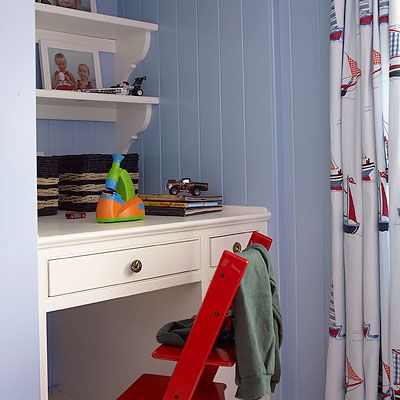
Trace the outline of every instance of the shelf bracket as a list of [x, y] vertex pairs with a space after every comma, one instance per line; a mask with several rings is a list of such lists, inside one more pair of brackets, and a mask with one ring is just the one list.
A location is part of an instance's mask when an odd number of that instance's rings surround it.
[[116, 46], [115, 59], [116, 67], [115, 76], [117, 82], [127, 81], [138, 63], [144, 59], [149, 50], [151, 38], [150, 32], [145, 31], [137, 33], [133, 36], [129, 36], [116, 39]]
[[148, 127], [151, 119], [152, 109], [152, 105], [148, 104], [139, 104], [134, 107], [125, 104], [123, 105], [120, 104], [117, 109], [116, 128], [116, 138], [115, 142], [116, 146], [116, 151], [125, 154], [128, 152], [132, 143], [138, 136], [141, 133]]

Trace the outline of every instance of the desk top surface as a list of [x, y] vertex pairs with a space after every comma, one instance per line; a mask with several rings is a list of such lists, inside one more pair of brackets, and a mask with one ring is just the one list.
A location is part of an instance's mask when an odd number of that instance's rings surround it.
[[238, 222], [250, 222], [263, 220], [267, 221], [271, 215], [264, 207], [224, 206], [222, 211], [185, 217], [157, 216], [146, 216], [144, 220], [138, 221], [103, 224], [95, 222], [95, 213], [87, 213], [87, 219], [82, 219], [70, 220], [66, 219], [63, 212], [59, 212], [58, 215], [46, 217], [40, 217], [38, 221], [38, 242], [39, 248], [58, 244], [73, 238], [75, 240], [80, 239], [84, 240], [100, 238], [111, 238], [123, 235], [135, 234], [135, 235], [201, 228], [209, 226], [212, 227]]

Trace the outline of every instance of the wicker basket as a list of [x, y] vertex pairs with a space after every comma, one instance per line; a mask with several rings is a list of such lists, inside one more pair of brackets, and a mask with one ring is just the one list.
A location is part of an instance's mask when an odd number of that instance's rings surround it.
[[59, 172], [58, 157], [53, 157], [37, 156], [37, 200], [38, 216], [44, 216], [55, 215], [58, 209], [59, 195]]
[[[60, 192], [59, 205], [60, 210], [88, 212], [95, 211], [99, 197], [104, 187], [106, 177], [112, 165], [112, 155], [88, 154], [72, 155], [58, 157], [60, 160], [60, 181], [59, 188]], [[139, 179], [138, 168], [138, 154], [127, 154], [121, 165], [122, 168], [126, 169], [131, 177], [137, 192]]]

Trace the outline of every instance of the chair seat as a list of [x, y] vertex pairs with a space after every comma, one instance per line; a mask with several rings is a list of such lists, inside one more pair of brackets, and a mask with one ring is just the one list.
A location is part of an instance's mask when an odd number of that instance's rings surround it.
[[[218, 346], [214, 347], [207, 360], [205, 365], [227, 367], [231, 367], [235, 365], [235, 358], [234, 345], [226, 345], [224, 346]], [[152, 357], [156, 359], [174, 361], [178, 361], [183, 349], [178, 347], [164, 345], [160, 345], [152, 354]]]
[[[144, 374], [123, 393], [117, 400], [162, 400], [170, 380], [170, 376], [148, 374]], [[192, 398], [192, 400], [225, 400], [224, 393], [226, 386], [225, 384], [220, 383], [200, 381]]]

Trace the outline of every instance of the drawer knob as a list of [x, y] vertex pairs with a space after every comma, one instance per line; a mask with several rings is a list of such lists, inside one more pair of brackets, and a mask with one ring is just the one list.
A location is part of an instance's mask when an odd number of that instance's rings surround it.
[[235, 242], [233, 245], [233, 249], [232, 247], [233, 253], [235, 253], [236, 254], [241, 252], [242, 248], [241, 244], [239, 242]]
[[131, 264], [131, 270], [135, 273], [139, 273], [142, 269], [142, 262], [139, 260], [134, 260]]

